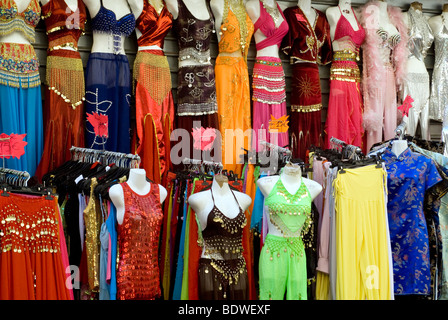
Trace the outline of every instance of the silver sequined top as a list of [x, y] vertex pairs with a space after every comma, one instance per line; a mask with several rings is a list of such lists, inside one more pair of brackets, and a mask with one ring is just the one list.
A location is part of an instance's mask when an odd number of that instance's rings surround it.
[[418, 11], [411, 7], [408, 12], [409, 22], [409, 40], [408, 45], [410, 52], [410, 57], [415, 56], [418, 60], [423, 61], [426, 57], [428, 49], [429, 49], [434, 41], [434, 37], [430, 26], [427, 19], [421, 11]]

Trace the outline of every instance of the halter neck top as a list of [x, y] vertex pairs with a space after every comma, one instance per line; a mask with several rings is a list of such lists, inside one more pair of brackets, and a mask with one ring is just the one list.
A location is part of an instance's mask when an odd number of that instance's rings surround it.
[[280, 176], [273, 188], [265, 200], [265, 204], [269, 211], [270, 221], [282, 232], [285, 237], [299, 237], [302, 232], [303, 227], [310, 218], [312, 200], [308, 189], [302, 179], [299, 189], [292, 195], [285, 187]]
[[143, 34], [137, 39], [138, 47], [157, 45], [156, 46], [163, 48], [165, 38], [168, 33], [172, 27], [172, 15], [167, 8], [165, 4], [159, 15], [155, 9], [148, 1], [144, 1], [144, 6], [142, 12], [136, 21], [136, 28]]
[[2, 0], [0, 3], [0, 36], [5, 36], [17, 31], [22, 32], [26, 39], [31, 42], [35, 42], [35, 29], [40, 19], [41, 9], [38, 0], [30, 0], [29, 4], [25, 10], [19, 13], [15, 0]]
[[273, 19], [267, 11], [261, 1], [259, 1], [260, 5], [260, 15], [254, 25], [254, 32], [259, 29], [266, 37], [265, 39], [257, 43], [256, 44], [256, 49], [260, 50], [273, 45], [277, 45], [279, 49], [283, 38], [289, 31], [289, 27], [287, 22], [280, 7], [277, 2], [277, 8], [283, 18], [282, 22], [277, 28]]
[[360, 24], [352, 8], [353, 13], [357, 22], [358, 28], [356, 32], [348, 20], [343, 14], [340, 7], [338, 6], [341, 13], [341, 16], [336, 26], [334, 39], [335, 41], [345, 37], [349, 37], [352, 43], [358, 48], [361, 46], [364, 41], [365, 37], [365, 30]]
[[[70, 47], [77, 50], [78, 41], [84, 32], [84, 29], [87, 17], [86, 16], [86, 10], [83, 1], [79, 0], [77, 2], [77, 8], [75, 12], [72, 12], [68, 7], [64, 0], [52, 0], [42, 6], [42, 18], [45, 22], [47, 31], [48, 41], [49, 41], [48, 50], [54, 50], [66, 47]], [[79, 18], [73, 19], [69, 18], [75, 13]]]
[[102, 0], [101, 1], [101, 7], [96, 16], [91, 19], [91, 25], [93, 31], [97, 31], [111, 33], [118, 35], [128, 36], [134, 31], [135, 27], [135, 18], [132, 12], [127, 14], [118, 20], [117, 20], [115, 12], [111, 10], [104, 7]]
[[210, 52], [210, 43], [212, 34], [216, 33], [215, 29], [214, 18], [209, 6], [208, 0], [205, 1], [206, 8], [209, 14], [209, 18], [204, 20], [198, 19], [194, 16], [185, 4], [183, 0], [178, 0], [178, 16], [174, 21], [174, 27], [179, 36], [178, 40], [179, 50], [179, 60], [182, 61], [192, 58], [201, 63], [205, 63], [211, 61]]

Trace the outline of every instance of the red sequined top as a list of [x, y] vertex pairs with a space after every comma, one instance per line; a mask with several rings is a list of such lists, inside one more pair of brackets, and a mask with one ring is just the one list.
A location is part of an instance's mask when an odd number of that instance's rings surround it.
[[78, 49], [78, 39], [82, 36], [87, 18], [85, 6], [82, 0], [78, 0], [77, 7], [74, 12], [70, 10], [64, 0], [50, 0], [49, 2], [42, 6], [42, 18], [45, 22], [47, 31], [48, 41], [49, 41], [48, 50], [53, 50], [70, 47], [76, 50]]
[[117, 275], [117, 299], [122, 300], [153, 300], [161, 295], [159, 274], [158, 251], [159, 239], [163, 217], [162, 207], [160, 202], [159, 189], [158, 184], [151, 183], [151, 188], [149, 193], [145, 195], [140, 195], [133, 191], [125, 181], [121, 185], [124, 191], [125, 211], [122, 224], [118, 226], [119, 260]]
[[165, 37], [172, 27], [172, 22], [173, 18], [171, 13], [170, 13], [165, 4], [159, 15], [154, 7], [148, 1], [144, 1], [144, 6], [142, 12], [136, 21], [136, 27], [142, 34], [137, 40], [138, 46], [150, 46], [155, 45], [161, 48], [163, 48], [164, 41]]
[[289, 32], [283, 39], [281, 48], [285, 54], [289, 56], [292, 64], [300, 62], [304, 62], [317, 63], [323, 65], [330, 63], [332, 59], [332, 50], [330, 32], [330, 27], [325, 15], [320, 11], [313, 8], [316, 13], [316, 18], [313, 24], [309, 22], [306, 16], [298, 6], [286, 8], [283, 13], [289, 26]]

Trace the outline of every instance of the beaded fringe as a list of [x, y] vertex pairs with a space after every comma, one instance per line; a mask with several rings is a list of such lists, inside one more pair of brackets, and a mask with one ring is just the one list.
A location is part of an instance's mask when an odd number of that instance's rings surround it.
[[23, 74], [10, 72], [5, 70], [0, 69], [0, 84], [3, 85], [16, 88], [23, 88], [25, 89], [37, 87], [41, 85], [40, 75], [39, 72], [25, 73]]

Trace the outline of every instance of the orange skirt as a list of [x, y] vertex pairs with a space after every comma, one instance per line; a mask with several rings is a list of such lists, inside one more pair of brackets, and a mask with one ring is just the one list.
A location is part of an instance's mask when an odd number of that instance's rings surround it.
[[219, 127], [222, 138], [222, 162], [225, 169], [236, 173], [241, 174], [244, 161], [241, 157], [244, 153], [243, 147], [248, 151], [252, 140], [250, 100], [250, 92], [248, 68], [244, 58], [242, 57], [218, 56], [216, 60], [215, 69], [216, 90], [218, 107]]

